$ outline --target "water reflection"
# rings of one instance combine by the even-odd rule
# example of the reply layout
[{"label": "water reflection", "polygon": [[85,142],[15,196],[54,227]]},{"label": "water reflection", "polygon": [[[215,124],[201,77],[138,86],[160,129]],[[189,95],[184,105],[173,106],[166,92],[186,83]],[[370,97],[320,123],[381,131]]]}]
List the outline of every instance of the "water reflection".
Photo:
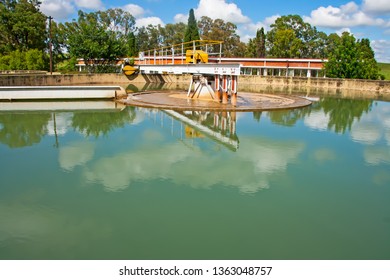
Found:
[{"label": "water reflection", "polygon": [[[174,132],[174,119],[184,124],[185,137],[190,138],[208,137],[224,145],[235,152],[238,149],[239,141],[236,131],[236,112],[214,112],[192,111],[183,111],[163,110],[164,113],[172,117],[171,122],[172,135]],[[183,139],[183,134],[179,136]]]},{"label": "water reflection", "polygon": [[114,102],[99,101],[97,102],[85,102],[85,106],[81,105],[77,102],[77,110],[74,109],[69,112],[69,104],[75,102],[47,102],[47,110],[43,111],[43,102],[38,102],[40,110],[36,111],[31,111],[31,104],[28,104],[28,111],[22,103],[22,110],[16,110],[18,104],[10,103],[12,110],[8,108],[0,112],[0,142],[11,148],[20,148],[40,143],[46,135],[58,137],[58,135],[65,135],[71,128],[87,136],[92,136],[97,137],[106,135],[112,131],[136,120],[135,108],[131,107],[127,107],[124,109],[120,107],[117,108]]},{"label": "water reflection", "polygon": [[[218,186],[234,187],[245,193],[253,193],[269,186],[269,181],[274,175],[284,173],[289,163],[294,162],[305,146],[303,142],[287,140],[281,141],[259,137],[245,141],[245,145],[241,146],[238,153],[218,153],[218,157],[214,156],[200,146],[187,146],[180,142],[166,142],[163,136],[158,137],[154,134],[144,133],[141,140],[132,149],[113,156],[98,158],[85,167],[84,174],[88,181],[102,183],[107,191],[120,191],[140,181],[155,182],[161,180],[167,180],[175,185],[206,189]],[[152,186],[158,187],[157,183]]]},{"label": "water reflection", "polygon": [[0,122],[2,125],[0,131],[0,142],[6,145],[11,148],[18,148],[22,147],[29,146],[40,143],[42,139],[47,133],[47,125],[51,117],[51,113],[35,113],[25,114],[21,113],[11,114],[0,114]]},{"label": "water reflection", "polygon": [[319,102],[314,102],[310,107],[292,110],[274,111],[269,113],[272,121],[277,124],[288,126],[292,126],[296,124],[299,119],[304,119],[306,124],[314,129],[325,130],[332,130],[338,133],[344,133],[347,131],[351,130],[352,124],[359,121],[361,117],[371,111],[373,102],[372,100],[360,100],[348,99],[332,98],[326,97],[328,98],[320,98]]},{"label": "water reflection", "polygon": [[92,160],[95,152],[95,145],[93,142],[83,141],[76,141],[70,143],[63,147],[59,147],[59,153],[58,158],[60,165],[60,167],[67,171],[71,171],[77,166],[81,166],[85,165],[88,161]]},{"label": "water reflection", "polygon": [[[20,148],[40,143],[46,135],[56,138],[54,147],[59,147],[58,160],[61,168],[68,172],[82,166],[85,179],[90,182],[97,182],[103,184],[107,190],[114,191],[125,189],[135,182],[145,180],[169,180],[176,184],[186,183],[195,188],[208,188],[218,184],[234,186],[245,192],[253,192],[269,186],[269,176],[285,171],[288,165],[294,162],[305,149],[306,141],[286,139],[274,139],[263,136],[239,139],[240,117],[248,115],[231,112],[210,112],[157,110],[127,107],[123,110],[52,112],[0,112],[0,142],[11,148]],[[354,141],[365,146],[362,156],[368,165],[390,164],[390,108],[387,103],[368,100],[347,100],[335,98],[322,98],[311,106],[300,109],[263,112],[253,112],[253,119],[257,122],[264,118],[277,125],[292,127],[300,122],[311,129],[321,131],[331,131],[341,134],[346,134]],[[111,137],[111,133],[121,128],[150,121],[154,124],[154,128],[144,128],[139,131],[140,135],[131,135],[138,141],[132,140],[130,147],[108,156],[102,155],[97,156],[97,144],[90,138]],[[320,147],[313,152],[311,157],[319,162],[335,161],[336,152],[329,147]],[[75,131],[87,138],[82,140],[72,141],[59,145],[62,138]],[[234,161],[235,165],[221,164],[221,158],[215,161],[212,157],[216,152],[220,153],[226,163]],[[209,177],[196,176],[196,180],[189,178],[208,171]],[[238,163],[245,171],[235,169]]]}]

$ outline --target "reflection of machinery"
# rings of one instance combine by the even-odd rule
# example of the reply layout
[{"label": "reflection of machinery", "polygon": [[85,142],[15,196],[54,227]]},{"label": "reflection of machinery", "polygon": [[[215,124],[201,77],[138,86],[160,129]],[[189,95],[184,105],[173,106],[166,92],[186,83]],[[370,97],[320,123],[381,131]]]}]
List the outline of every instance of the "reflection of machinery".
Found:
[{"label": "reflection of machinery", "polygon": [[236,112],[213,112],[191,111],[180,111],[164,110],[164,112],[181,121],[186,124],[185,129],[185,134],[186,138],[202,138],[206,136],[215,140],[223,144],[234,151],[238,149],[238,138],[236,134]]},{"label": "reflection of machinery", "polygon": [[188,138],[204,138],[204,135],[197,130],[193,128],[190,126],[186,125],[185,128],[185,136]]}]

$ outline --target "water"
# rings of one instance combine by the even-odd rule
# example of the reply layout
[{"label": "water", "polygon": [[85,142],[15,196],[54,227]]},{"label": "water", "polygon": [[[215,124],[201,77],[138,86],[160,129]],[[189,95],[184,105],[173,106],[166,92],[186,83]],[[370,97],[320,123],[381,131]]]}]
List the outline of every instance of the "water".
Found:
[{"label": "water", "polygon": [[129,107],[123,110],[85,111],[0,112],[0,259],[390,259],[390,103],[379,101],[341,99],[325,97],[309,107],[296,110],[234,114],[187,112],[170,112]]}]

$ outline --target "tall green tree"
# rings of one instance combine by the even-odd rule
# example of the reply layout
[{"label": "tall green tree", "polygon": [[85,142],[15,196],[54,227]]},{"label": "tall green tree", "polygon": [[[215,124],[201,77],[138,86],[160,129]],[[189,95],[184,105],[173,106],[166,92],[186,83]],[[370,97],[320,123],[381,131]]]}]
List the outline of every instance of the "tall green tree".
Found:
[{"label": "tall green tree", "polygon": [[46,42],[47,35],[46,26],[46,16],[38,9],[41,3],[37,0],[2,0],[0,3],[0,54],[6,54],[16,50],[25,51],[29,49],[37,49],[41,50],[45,49],[47,45]]},{"label": "tall green tree", "polygon": [[344,32],[339,40],[335,40],[335,47],[329,54],[328,61],[325,65],[326,75],[332,78],[344,78],[367,79],[378,79],[379,75],[379,69],[375,59],[373,50],[372,50],[368,39],[364,39],[360,41],[356,41],[355,37],[351,34],[347,32]]},{"label": "tall green tree", "polygon": [[187,26],[183,23],[177,23],[175,24],[166,24],[165,27],[164,27],[160,29],[162,37],[163,37],[164,46],[179,44],[183,42],[183,40]]},{"label": "tall green tree", "polygon": [[256,57],[262,58],[266,56],[266,45],[265,47],[266,38],[263,26],[260,30],[257,30],[255,39],[256,53]]},{"label": "tall green tree", "polygon": [[190,8],[188,21],[187,28],[184,35],[184,42],[188,42],[196,40],[199,40],[200,38],[197,21],[196,21],[193,8],[192,10]]},{"label": "tall green tree", "polygon": [[246,49],[245,55],[246,57],[250,57],[257,58],[255,57],[261,58],[266,56],[266,45],[265,47],[266,42],[266,38],[264,30],[264,28],[260,28],[262,29],[258,29],[256,33],[256,37],[252,39],[249,39]]},{"label": "tall green tree", "polygon": [[375,80],[379,78],[379,69],[377,61],[375,59],[375,54],[372,48],[371,47],[369,39],[364,38],[357,42],[357,46],[359,53],[359,60],[360,64],[359,69],[359,77],[365,79],[370,79]]},{"label": "tall green tree", "polygon": [[137,41],[137,39],[134,33],[135,32],[130,32],[127,36],[127,44],[128,48],[127,55],[131,57],[133,57],[137,56],[139,51]]},{"label": "tall green tree", "polygon": [[298,38],[293,30],[289,29],[282,29],[276,31],[273,37],[274,40],[272,49],[270,51],[271,55],[275,57],[288,58],[298,58],[302,57],[302,50],[303,44],[302,40]]},{"label": "tall green tree", "polygon": [[[160,48],[164,46],[163,36],[161,36],[161,32],[162,28],[160,25],[154,26],[156,25],[147,25],[149,26],[139,28],[138,31],[137,38],[138,36],[138,47],[140,51],[143,51],[156,49]],[[151,55],[153,55],[152,52]]]},{"label": "tall green tree", "polygon": [[[103,12],[98,12],[86,13],[79,10],[78,17],[78,21],[68,22],[62,27],[65,29],[65,39],[68,50],[72,57],[83,58],[87,66],[96,63],[98,59],[102,64],[110,63],[117,58],[126,56],[129,49],[128,41],[129,35],[132,30],[134,19],[125,12],[120,9],[113,9]],[[89,67],[89,70],[96,70],[96,67]]]},{"label": "tall green tree", "polygon": [[[223,41],[223,53],[225,57],[244,56],[245,54],[246,48],[245,44],[240,41],[240,36],[236,33],[237,29],[237,26],[230,22],[226,22],[221,19],[217,19],[213,20],[209,17],[203,16],[199,22],[199,27],[201,36],[203,40]],[[219,49],[210,50],[214,52],[218,52],[220,47],[216,47]]]},{"label": "tall green tree", "polygon": [[[325,46],[324,41],[324,33],[318,32],[316,28],[305,22],[303,20],[299,15],[288,15],[280,17],[271,25],[271,29],[267,34],[267,47],[269,50],[269,55],[273,57],[309,58],[318,58],[323,55]],[[291,43],[287,43],[290,39]]]}]

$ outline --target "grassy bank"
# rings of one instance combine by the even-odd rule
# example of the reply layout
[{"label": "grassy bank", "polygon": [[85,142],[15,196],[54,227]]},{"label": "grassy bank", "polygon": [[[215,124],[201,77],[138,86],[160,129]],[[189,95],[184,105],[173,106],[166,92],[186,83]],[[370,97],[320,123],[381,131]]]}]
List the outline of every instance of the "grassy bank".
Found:
[{"label": "grassy bank", "polygon": [[380,74],[383,74],[385,76],[386,80],[390,80],[390,63],[378,63],[378,65],[380,69]]}]

